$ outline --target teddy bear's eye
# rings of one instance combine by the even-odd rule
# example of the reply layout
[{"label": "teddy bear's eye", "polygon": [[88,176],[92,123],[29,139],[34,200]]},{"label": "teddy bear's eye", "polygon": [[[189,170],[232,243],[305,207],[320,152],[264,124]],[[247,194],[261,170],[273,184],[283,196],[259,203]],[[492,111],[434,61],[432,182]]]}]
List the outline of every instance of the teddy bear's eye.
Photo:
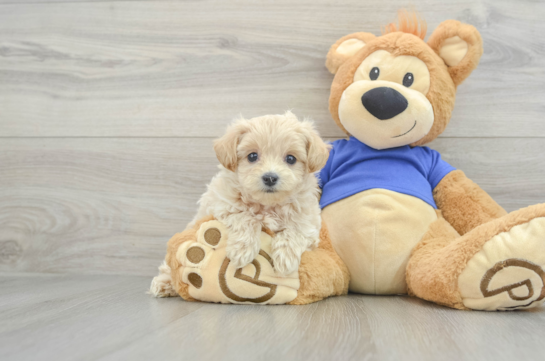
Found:
[{"label": "teddy bear's eye", "polygon": [[406,73],[403,79],[403,84],[405,87],[409,87],[413,84],[414,80],[414,77],[412,73]]},{"label": "teddy bear's eye", "polygon": [[379,77],[380,71],[378,67],[373,67],[370,72],[369,75],[369,76],[371,80],[375,80]]},{"label": "teddy bear's eye", "polygon": [[256,162],[258,158],[258,154],[254,152],[255,153],[250,153],[247,157],[248,161],[251,163]]},{"label": "teddy bear's eye", "polygon": [[286,162],[291,165],[295,164],[296,162],[296,158],[292,155],[287,155],[286,158]]}]

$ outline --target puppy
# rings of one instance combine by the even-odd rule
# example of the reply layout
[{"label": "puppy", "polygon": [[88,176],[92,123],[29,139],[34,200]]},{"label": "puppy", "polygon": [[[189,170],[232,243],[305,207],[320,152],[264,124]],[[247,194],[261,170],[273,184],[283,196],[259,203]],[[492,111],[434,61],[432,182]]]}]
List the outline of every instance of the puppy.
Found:
[{"label": "puppy", "polygon": [[[199,201],[199,211],[190,225],[208,215],[213,215],[230,229],[226,252],[227,256],[236,267],[243,267],[253,261],[260,249],[260,233],[263,226],[275,232],[272,242],[272,257],[275,270],[282,275],[287,275],[297,270],[303,252],[318,246],[321,223],[319,200],[319,189],[315,173],[324,166],[328,159],[330,146],[323,142],[311,122],[298,120],[290,111],[282,115],[268,115],[247,120],[242,118],[229,126],[225,135],[214,142],[214,149],[221,164],[219,173],[214,177]],[[173,295],[173,291],[168,279],[168,267],[164,262],[160,269],[160,275],[155,278],[150,290],[152,294],[161,297]]]}]

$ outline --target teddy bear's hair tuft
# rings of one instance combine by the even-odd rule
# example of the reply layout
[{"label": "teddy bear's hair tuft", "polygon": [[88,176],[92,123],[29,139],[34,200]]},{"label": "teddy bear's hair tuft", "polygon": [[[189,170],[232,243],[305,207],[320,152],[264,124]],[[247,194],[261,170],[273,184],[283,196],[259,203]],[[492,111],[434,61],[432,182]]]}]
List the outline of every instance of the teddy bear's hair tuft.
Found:
[{"label": "teddy bear's hair tuft", "polygon": [[416,11],[409,11],[405,9],[400,9],[398,12],[398,25],[394,22],[390,23],[383,28],[382,29],[382,35],[394,32],[400,32],[409,33],[414,35],[424,40],[427,32],[427,24],[425,20],[420,17]]}]

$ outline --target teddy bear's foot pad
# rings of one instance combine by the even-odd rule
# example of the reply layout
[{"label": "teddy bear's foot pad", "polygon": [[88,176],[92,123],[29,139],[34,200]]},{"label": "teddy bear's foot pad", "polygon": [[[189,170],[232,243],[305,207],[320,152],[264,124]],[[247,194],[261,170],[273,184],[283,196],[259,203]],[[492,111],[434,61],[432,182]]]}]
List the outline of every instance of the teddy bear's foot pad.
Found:
[{"label": "teddy bear's foot pad", "polygon": [[476,310],[511,310],[536,307],[545,301],[545,218],[541,217],[511,228],[508,232],[501,233],[490,239],[476,255],[472,257],[458,279],[459,288],[464,306]]},{"label": "teddy bear's foot pad", "polygon": [[261,231],[261,249],[258,256],[248,265],[242,268],[235,268],[226,256],[226,247],[228,230],[220,221],[212,220],[202,224],[198,230],[194,241],[185,242],[179,247],[176,256],[182,266],[179,270],[182,282],[189,284],[189,295],[199,301],[229,303],[256,304],[283,304],[291,301],[296,298],[300,284],[298,272],[293,273],[285,277],[275,274],[273,262],[270,256],[271,252],[271,235]]}]

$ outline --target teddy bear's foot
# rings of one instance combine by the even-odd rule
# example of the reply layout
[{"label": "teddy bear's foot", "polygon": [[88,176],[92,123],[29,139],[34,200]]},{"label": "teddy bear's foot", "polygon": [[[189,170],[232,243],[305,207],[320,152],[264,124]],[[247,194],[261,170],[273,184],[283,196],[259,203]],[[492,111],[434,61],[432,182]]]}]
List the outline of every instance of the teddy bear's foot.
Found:
[{"label": "teddy bear's foot", "polygon": [[467,308],[478,310],[511,310],[535,307],[545,302],[545,217],[538,217],[517,225],[492,237],[483,245],[481,250],[470,259],[458,278],[458,285],[463,304]]},{"label": "teddy bear's foot", "polygon": [[176,258],[181,266],[177,271],[180,281],[188,285],[188,292],[192,299],[210,302],[258,304],[282,304],[295,300],[300,284],[298,271],[284,277],[275,273],[271,256],[271,236],[265,232],[261,232],[261,249],[257,257],[248,265],[242,268],[236,268],[226,256],[226,246],[228,230],[222,223],[216,220],[212,220],[201,224],[195,234],[195,239],[182,243],[176,253]]}]

